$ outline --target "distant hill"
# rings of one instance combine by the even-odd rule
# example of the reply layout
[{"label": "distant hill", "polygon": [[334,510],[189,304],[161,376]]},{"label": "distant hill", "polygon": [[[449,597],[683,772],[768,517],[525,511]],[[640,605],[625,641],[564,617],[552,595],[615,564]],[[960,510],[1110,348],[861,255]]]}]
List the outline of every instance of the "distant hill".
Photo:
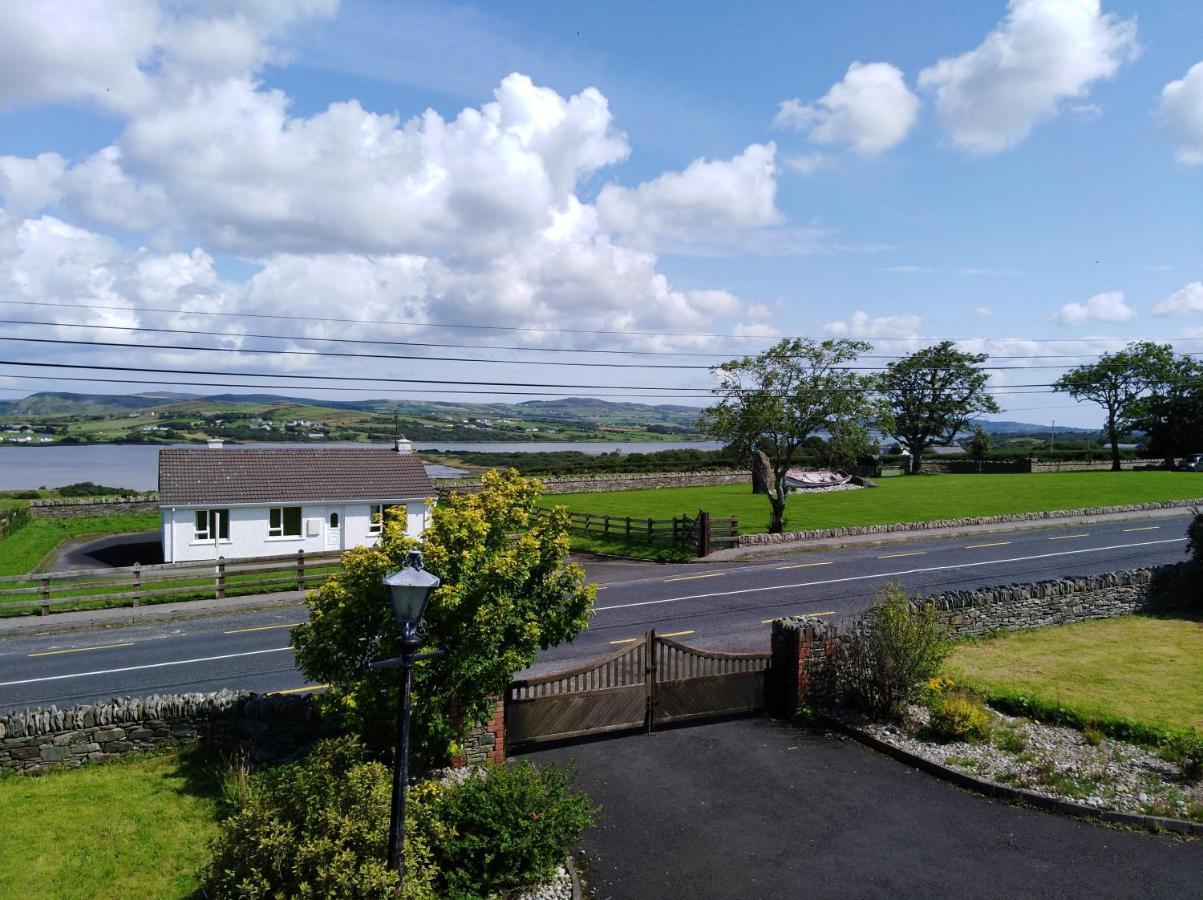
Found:
[{"label": "distant hill", "polygon": [[2,414],[9,415],[42,416],[67,415],[118,415],[132,411],[162,406],[186,395],[99,395],[52,392],[40,392],[16,401],[6,402]]},{"label": "distant hill", "polygon": [[1048,434],[1050,430],[1057,434],[1064,433],[1083,433],[1096,432],[1098,428],[1082,428],[1059,425],[1052,428],[1048,425],[1010,421],[993,421],[979,420],[974,424],[980,424],[986,433],[997,434]]}]

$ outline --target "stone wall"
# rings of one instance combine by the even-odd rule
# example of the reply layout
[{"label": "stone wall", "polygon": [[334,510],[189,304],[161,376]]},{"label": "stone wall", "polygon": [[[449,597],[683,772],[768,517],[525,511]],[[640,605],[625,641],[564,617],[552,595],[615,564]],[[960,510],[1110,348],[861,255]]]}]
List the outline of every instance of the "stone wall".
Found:
[{"label": "stone wall", "polygon": [[463,752],[452,760],[452,767],[479,766],[488,763],[504,763],[506,758],[505,713],[504,700],[499,700],[496,704],[491,718],[487,723],[471,730],[464,739]]},{"label": "stone wall", "polygon": [[[1203,571],[1197,564],[1184,563],[1165,566],[943,594],[915,599],[914,604],[935,606],[954,637],[976,636],[999,631],[1019,630],[1127,615],[1139,612],[1179,607],[1200,600],[1199,580]],[[853,629],[839,630],[833,624],[816,619],[788,618],[774,621],[772,629],[769,704],[775,715],[786,716],[809,699],[830,699],[835,693],[834,666],[842,642],[849,639]]]},{"label": "stone wall", "polygon": [[225,691],[149,697],[144,699],[124,698],[60,710],[54,707],[21,711],[0,717],[0,770],[36,774],[55,768],[72,767],[113,759],[127,753],[185,744],[201,739],[221,752],[240,750],[254,763],[284,758],[301,750],[326,733],[309,696],[261,695],[245,692]]},{"label": "stone wall", "polygon": [[[1110,471],[1113,463],[1109,460],[1079,461],[1050,461],[1046,462],[1032,461],[1030,470],[1034,473],[1090,471]],[[1141,468],[1164,468],[1164,459],[1121,459],[1121,470],[1131,470]]]},{"label": "stone wall", "polygon": [[158,494],[153,492],[129,497],[34,500],[29,503],[29,514],[32,519],[68,519],[98,516],[129,515],[159,512]]},{"label": "stone wall", "polygon": [[787,542],[829,539],[850,536],[884,534],[900,532],[1031,521],[1054,520],[1084,516],[1165,509],[1190,508],[1203,506],[1203,498],[1183,500],[1159,501],[1145,503],[1067,510],[1058,510],[989,516],[979,516],[918,522],[898,523],[786,532],[779,534],[753,534],[741,535],[736,546],[768,545]]},{"label": "stone wall", "polygon": [[[567,477],[538,477],[548,494],[601,492],[676,487],[746,484],[751,489],[751,471],[730,471],[583,475]],[[470,493],[481,490],[481,482],[471,479],[440,479],[437,483],[441,498],[451,492]]]}]

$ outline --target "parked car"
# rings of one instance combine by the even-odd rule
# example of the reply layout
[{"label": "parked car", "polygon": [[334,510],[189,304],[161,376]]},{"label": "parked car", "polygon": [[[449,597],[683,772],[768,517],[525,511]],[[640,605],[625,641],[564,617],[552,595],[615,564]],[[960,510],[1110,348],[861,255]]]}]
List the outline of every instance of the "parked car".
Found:
[{"label": "parked car", "polygon": [[1195,453],[1187,456],[1183,459],[1179,467],[1182,471],[1203,472],[1203,453]]}]

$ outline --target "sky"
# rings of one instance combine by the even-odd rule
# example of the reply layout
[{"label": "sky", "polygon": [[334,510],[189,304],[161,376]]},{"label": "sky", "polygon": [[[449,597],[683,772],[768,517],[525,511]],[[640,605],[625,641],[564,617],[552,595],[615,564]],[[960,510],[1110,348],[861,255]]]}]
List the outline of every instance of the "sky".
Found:
[{"label": "sky", "polygon": [[761,349],[780,335],[861,338],[873,342],[871,366],[944,338],[991,357],[991,383],[1007,419],[1094,427],[1100,412],[1047,390],[1060,371],[1141,338],[1174,343],[1179,352],[1203,353],[1203,4],[1056,0],[799,3],[400,3],[366,0],[163,0],[7,0],[0,17],[0,339],[0,400],[44,389],[110,393],[171,389],[208,393],[242,390],[353,399],[376,397],[497,400],[576,395],[704,405],[714,363]]}]

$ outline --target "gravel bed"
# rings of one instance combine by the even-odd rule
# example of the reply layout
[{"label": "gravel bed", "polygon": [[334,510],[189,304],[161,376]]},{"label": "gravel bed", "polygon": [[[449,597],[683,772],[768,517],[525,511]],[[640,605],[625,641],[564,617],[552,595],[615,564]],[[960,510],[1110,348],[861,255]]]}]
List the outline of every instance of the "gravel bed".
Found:
[{"label": "gravel bed", "polygon": [[544,884],[518,895],[517,900],[572,900],[572,879],[566,867],[560,865],[550,880]]},{"label": "gravel bed", "polygon": [[846,491],[863,489],[863,485],[848,483],[843,484],[828,486],[800,488],[792,488],[788,491],[795,494],[804,495],[820,493]]},{"label": "gravel bed", "polygon": [[979,743],[953,742],[944,744],[924,739],[923,730],[928,718],[928,709],[913,706],[906,727],[876,723],[848,722],[880,740],[928,760],[954,768],[975,777],[1049,797],[1074,802],[1099,809],[1203,821],[1203,783],[1187,781],[1178,766],[1137,745],[1104,737],[1093,744],[1077,729],[1048,725],[991,711],[993,722],[992,737]]}]

